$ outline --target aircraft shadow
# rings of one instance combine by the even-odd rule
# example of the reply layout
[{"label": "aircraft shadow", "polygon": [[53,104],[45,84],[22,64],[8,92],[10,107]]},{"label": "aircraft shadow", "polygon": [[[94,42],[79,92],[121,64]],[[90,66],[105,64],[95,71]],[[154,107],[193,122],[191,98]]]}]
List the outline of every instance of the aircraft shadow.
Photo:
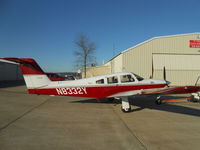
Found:
[{"label": "aircraft shadow", "polygon": [[[105,98],[106,99],[100,99],[99,101],[96,99],[89,99],[81,100],[73,101],[70,103],[107,103],[111,104],[116,103],[114,101],[110,100],[109,100]],[[117,101],[117,103],[118,103],[118,102]],[[121,102],[120,101],[120,103],[121,103]]]},{"label": "aircraft shadow", "polygon": [[[138,96],[134,98],[131,98],[130,101],[131,105],[136,106],[137,106],[144,109],[145,108],[157,110],[170,112],[182,114],[196,116],[200,116],[200,109],[190,108],[192,107],[186,106],[178,105],[178,103],[182,103],[178,101],[176,106],[175,104],[177,103],[172,104],[173,103],[164,103],[160,105],[155,104],[155,101],[156,97],[150,96]],[[180,98],[185,98],[187,97],[182,97],[166,96],[162,96],[161,100],[173,99]],[[199,103],[195,103],[198,105],[199,105]]]},{"label": "aircraft shadow", "polygon": [[[139,111],[140,111],[146,108],[151,109],[162,111],[177,113],[182,114],[194,116],[200,116],[200,109],[197,109],[180,105],[176,105],[169,103],[164,103],[160,105],[155,104],[156,97],[152,96],[133,96],[135,97],[129,98],[130,103],[132,106],[132,112]],[[118,100],[110,101],[112,100],[105,99],[101,99],[100,102],[99,102],[95,99],[86,99],[88,100],[84,100],[74,101],[70,103],[100,103],[115,104],[120,104],[122,103]],[[167,99],[183,98],[187,98],[186,97],[162,96],[161,98],[162,100]],[[134,106],[136,106],[139,108],[134,108]],[[199,103],[195,103],[198,105],[200,105]]]}]

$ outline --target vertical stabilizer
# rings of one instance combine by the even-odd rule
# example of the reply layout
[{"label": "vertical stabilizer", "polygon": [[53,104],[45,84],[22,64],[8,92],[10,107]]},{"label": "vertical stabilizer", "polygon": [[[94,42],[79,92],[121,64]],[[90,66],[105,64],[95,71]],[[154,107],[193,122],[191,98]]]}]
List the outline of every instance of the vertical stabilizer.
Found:
[{"label": "vertical stabilizer", "polygon": [[50,82],[49,78],[47,76],[37,63],[34,59],[28,58],[1,58],[3,59],[19,63],[26,85],[28,89],[32,89],[41,88],[47,86]]}]

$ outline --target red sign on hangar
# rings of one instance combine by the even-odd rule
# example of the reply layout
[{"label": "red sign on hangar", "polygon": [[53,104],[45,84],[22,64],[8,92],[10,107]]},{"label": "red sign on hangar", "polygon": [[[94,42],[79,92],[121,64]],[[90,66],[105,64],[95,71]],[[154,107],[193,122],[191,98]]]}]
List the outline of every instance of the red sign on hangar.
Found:
[{"label": "red sign on hangar", "polygon": [[190,40],[190,48],[200,48],[200,40]]}]

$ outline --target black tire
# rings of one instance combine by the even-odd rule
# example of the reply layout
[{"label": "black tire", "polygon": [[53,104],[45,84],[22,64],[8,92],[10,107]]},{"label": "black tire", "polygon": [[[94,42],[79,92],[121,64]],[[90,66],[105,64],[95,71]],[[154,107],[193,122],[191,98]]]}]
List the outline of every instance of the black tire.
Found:
[{"label": "black tire", "polygon": [[163,102],[159,99],[154,102],[158,105],[161,105],[162,103]]}]

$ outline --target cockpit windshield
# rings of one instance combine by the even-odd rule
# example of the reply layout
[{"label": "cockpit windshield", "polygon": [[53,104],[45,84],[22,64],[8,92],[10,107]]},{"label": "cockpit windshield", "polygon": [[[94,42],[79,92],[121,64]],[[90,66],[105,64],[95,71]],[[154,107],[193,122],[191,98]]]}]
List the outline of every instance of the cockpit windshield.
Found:
[{"label": "cockpit windshield", "polygon": [[139,81],[141,81],[145,79],[136,74],[132,73],[137,79]]}]

